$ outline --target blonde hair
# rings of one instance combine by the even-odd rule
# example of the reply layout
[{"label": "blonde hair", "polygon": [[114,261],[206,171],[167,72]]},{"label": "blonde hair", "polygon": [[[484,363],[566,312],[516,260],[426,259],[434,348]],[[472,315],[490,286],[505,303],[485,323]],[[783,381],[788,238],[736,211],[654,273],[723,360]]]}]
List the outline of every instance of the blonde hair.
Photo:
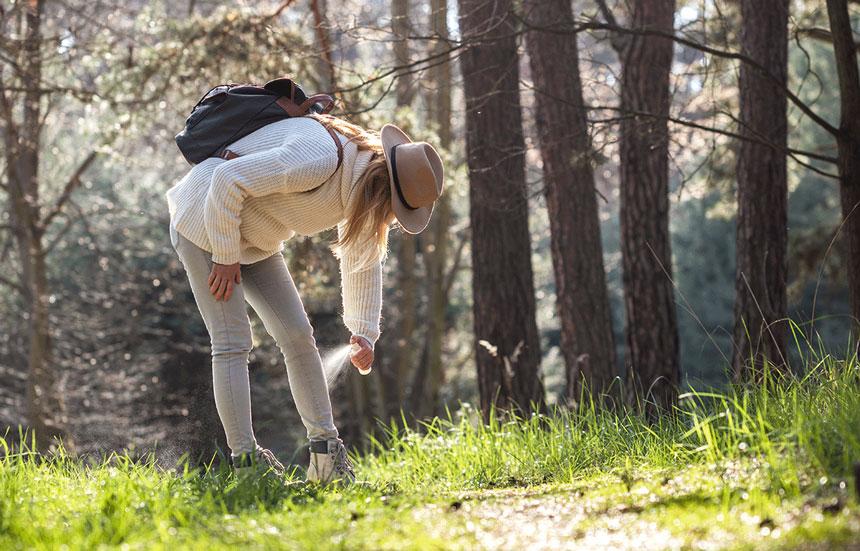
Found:
[{"label": "blonde hair", "polygon": [[355,187],[358,194],[347,214],[346,226],[340,237],[335,239],[331,246],[332,250],[339,259],[343,251],[351,247],[360,245],[367,246],[372,244],[374,250],[369,260],[384,261],[388,253],[388,238],[391,224],[395,219],[391,203],[390,178],[378,132],[372,132],[340,118],[329,115],[314,114],[310,116],[347,137],[349,142],[355,143],[359,151],[371,151],[372,155],[368,166],[356,182]]}]

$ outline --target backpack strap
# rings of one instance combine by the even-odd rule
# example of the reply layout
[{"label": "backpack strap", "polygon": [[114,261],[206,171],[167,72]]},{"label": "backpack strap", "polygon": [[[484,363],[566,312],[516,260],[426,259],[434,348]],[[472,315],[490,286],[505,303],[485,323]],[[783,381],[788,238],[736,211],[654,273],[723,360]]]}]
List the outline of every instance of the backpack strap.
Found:
[{"label": "backpack strap", "polygon": [[343,146],[335,131],[335,130],[319,121],[328,132],[334,141],[336,145],[337,149],[338,161],[335,169],[335,173],[341,167],[343,160]]}]

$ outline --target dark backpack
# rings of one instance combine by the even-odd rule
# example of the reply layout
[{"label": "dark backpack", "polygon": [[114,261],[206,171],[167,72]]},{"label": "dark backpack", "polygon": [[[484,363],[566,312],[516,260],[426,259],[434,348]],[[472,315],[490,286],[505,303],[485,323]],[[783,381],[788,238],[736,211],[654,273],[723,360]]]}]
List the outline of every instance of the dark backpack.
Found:
[{"label": "dark backpack", "polygon": [[[254,84],[229,83],[213,87],[196,103],[186,120],[184,129],[175,136],[176,143],[186,160],[193,165],[211,157],[230,159],[240,156],[226,146],[268,124],[287,118],[303,116],[312,113],[327,114],[334,106],[334,98],[325,94],[319,94],[308,97],[300,87],[288,78],[279,78],[270,81],[261,87]],[[335,133],[330,127],[323,125],[335,141],[338,151],[338,162],[335,171],[341,166],[343,154],[342,144]]]}]

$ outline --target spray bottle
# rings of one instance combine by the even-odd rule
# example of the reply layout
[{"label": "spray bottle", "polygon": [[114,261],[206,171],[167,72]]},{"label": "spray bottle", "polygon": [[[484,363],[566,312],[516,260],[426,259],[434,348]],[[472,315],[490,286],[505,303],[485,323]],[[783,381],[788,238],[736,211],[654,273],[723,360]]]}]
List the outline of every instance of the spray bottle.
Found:
[{"label": "spray bottle", "polygon": [[[351,357],[353,356],[361,350],[361,346],[357,343],[353,343],[351,346]],[[357,369],[361,375],[369,375],[372,370],[372,366],[368,366],[367,370]]]}]

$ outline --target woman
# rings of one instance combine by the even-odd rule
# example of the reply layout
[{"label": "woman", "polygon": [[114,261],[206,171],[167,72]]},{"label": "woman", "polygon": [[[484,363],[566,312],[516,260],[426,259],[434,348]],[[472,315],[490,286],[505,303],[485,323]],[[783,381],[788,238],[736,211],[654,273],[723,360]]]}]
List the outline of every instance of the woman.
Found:
[{"label": "woman", "polygon": [[[167,193],[171,240],[186,271],[198,307],[210,336],[215,400],[235,468],[241,472],[260,466],[283,473],[284,468],[270,451],[258,446],[252,428],[247,358],[253,342],[245,301],[254,308],[284,355],[291,391],[310,441],[311,459],[307,474],[309,482],[354,481],[354,474],[333,419],[329,395],[313,330],[281,252],[285,241],[296,234],[309,235],[337,226],[337,239],[332,246],[342,274],[343,321],[352,334],[349,342],[361,346],[350,361],[364,371],[372,364],[374,346],[379,337],[382,294],[382,265],[387,253],[389,227],[395,221],[406,232],[415,234],[424,230],[444,186],[440,155],[426,142],[414,142],[396,126],[388,124],[377,134],[330,115],[312,115],[273,122],[232,143],[228,148],[240,156],[229,160],[214,157],[197,164]],[[329,127],[343,144],[342,161],[338,167],[338,152]]]}]

